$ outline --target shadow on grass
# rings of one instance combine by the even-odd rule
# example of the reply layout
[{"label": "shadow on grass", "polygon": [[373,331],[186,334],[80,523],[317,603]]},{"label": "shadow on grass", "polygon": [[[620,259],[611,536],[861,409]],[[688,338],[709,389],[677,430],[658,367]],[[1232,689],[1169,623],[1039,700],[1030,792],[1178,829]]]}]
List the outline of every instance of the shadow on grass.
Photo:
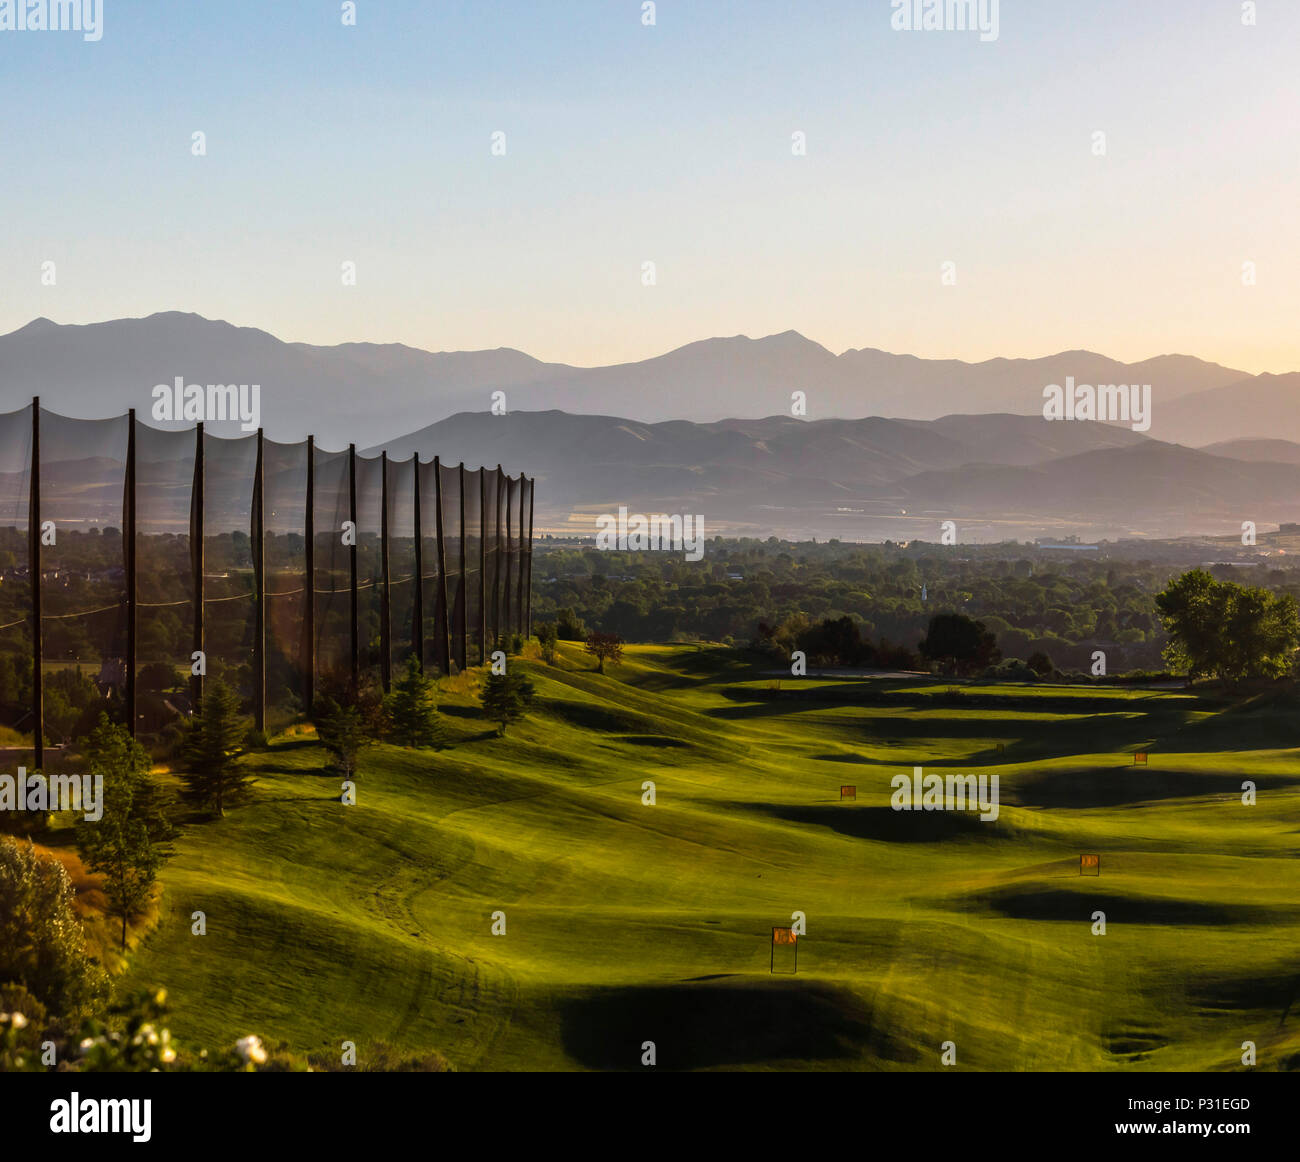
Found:
[{"label": "shadow on grass", "polygon": [[648,716],[630,712],[620,712],[589,704],[557,699],[541,699],[537,708],[559,719],[568,725],[599,732],[615,734],[643,731],[653,722]]},{"label": "shadow on grass", "polygon": [[603,989],[561,1004],[562,1038],[566,1052],[587,1068],[603,1070],[638,1070],[643,1040],[654,1040],[660,1070],[687,1070],[788,1061],[854,1060],[866,1054],[896,1062],[911,1062],[918,1058],[913,1048],[874,1020],[871,1008],[850,990],[794,978],[746,984],[703,981],[676,985]]},{"label": "shadow on grass", "polygon": [[1285,1023],[1300,996],[1300,977],[1293,966],[1269,966],[1245,976],[1232,976],[1222,975],[1203,978],[1189,986],[1189,997],[1203,1010],[1211,1013],[1264,1011],[1279,1013],[1279,1026]]},{"label": "shadow on grass", "polygon": [[289,738],[285,738],[277,736],[266,747],[258,748],[255,753],[273,753],[281,751],[294,751],[317,748],[321,745],[318,738],[309,736]]},{"label": "shadow on grass", "polygon": [[[1244,775],[1162,770],[1130,766],[1060,771],[1020,777],[1004,794],[1009,802],[1028,807],[1071,808],[1116,807],[1156,801],[1218,795],[1239,798]],[[1300,782],[1300,778],[1251,775],[1259,788],[1288,786]]]},{"label": "shadow on grass", "polygon": [[1039,921],[1089,921],[1094,910],[1105,911],[1107,924],[1130,924],[1184,927],[1270,924],[1295,922],[1295,914],[1250,904],[1240,904],[1145,896],[1113,890],[1070,889],[1032,886],[1015,886],[984,894],[964,897],[963,912],[975,908],[988,908],[1010,918]]},{"label": "shadow on grass", "polygon": [[1103,1033],[1103,1046],[1110,1055],[1126,1058],[1132,1063],[1143,1061],[1153,1052],[1169,1044],[1168,1039],[1156,1032],[1146,1029],[1120,1025]]},{"label": "shadow on grass", "polygon": [[996,833],[994,825],[981,822],[978,811],[895,811],[889,807],[873,807],[844,804],[808,805],[737,803],[733,806],[755,810],[795,824],[823,826],[852,838],[901,843],[920,843],[939,842],[962,836],[995,839]]},{"label": "shadow on grass", "polygon": [[310,767],[271,763],[256,763],[248,768],[249,772],[255,777],[272,774],[283,775],[306,778],[343,777],[335,772],[326,770],[320,767]]}]

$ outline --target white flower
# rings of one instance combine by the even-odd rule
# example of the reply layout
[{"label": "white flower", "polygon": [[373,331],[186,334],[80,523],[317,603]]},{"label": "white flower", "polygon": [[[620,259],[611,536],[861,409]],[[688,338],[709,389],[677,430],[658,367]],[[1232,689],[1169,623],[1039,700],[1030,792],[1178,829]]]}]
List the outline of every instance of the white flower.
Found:
[{"label": "white flower", "polygon": [[91,1038],[85,1038],[80,1043],[80,1048],[82,1055],[87,1054],[96,1042]]},{"label": "white flower", "polygon": [[169,1046],[162,1051],[161,1058],[165,1063],[170,1063],[174,1062],[176,1058],[176,1051]]},{"label": "white flower", "polygon": [[263,1064],[267,1059],[267,1055],[257,1035],[250,1035],[236,1042],[236,1049],[244,1060],[256,1064]]},{"label": "white flower", "polygon": [[28,1023],[24,1015],[20,1012],[15,1011],[11,1016],[12,1024],[15,1029],[22,1029],[26,1027]]}]

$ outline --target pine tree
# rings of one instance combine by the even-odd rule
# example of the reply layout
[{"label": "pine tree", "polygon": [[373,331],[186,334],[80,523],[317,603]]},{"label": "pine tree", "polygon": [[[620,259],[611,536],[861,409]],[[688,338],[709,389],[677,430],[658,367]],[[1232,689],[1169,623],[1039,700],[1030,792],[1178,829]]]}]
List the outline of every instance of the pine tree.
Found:
[{"label": "pine tree", "polygon": [[355,775],[360,751],[373,742],[365,714],[355,705],[340,706],[332,697],[325,695],[315,699],[313,717],[320,743],[332,758],[335,770],[347,779]]},{"label": "pine tree", "polygon": [[483,685],[481,697],[484,711],[490,720],[499,723],[499,734],[505,735],[507,723],[521,719],[533,703],[535,694],[534,686],[525,675],[510,672],[503,674],[490,674]]},{"label": "pine tree", "polygon": [[218,816],[224,816],[226,804],[233,804],[246,797],[251,780],[237,765],[247,733],[247,727],[241,719],[239,704],[234,692],[223,683],[214,682],[205,691],[200,712],[191,723],[184,739],[181,752],[188,769],[180,775],[186,786],[185,797]]},{"label": "pine tree", "polygon": [[407,661],[406,672],[394,685],[394,689],[385,701],[385,709],[391,722],[392,736],[406,747],[441,747],[445,739],[445,731],[436,707],[434,681],[424,676],[418,659],[412,654]]}]

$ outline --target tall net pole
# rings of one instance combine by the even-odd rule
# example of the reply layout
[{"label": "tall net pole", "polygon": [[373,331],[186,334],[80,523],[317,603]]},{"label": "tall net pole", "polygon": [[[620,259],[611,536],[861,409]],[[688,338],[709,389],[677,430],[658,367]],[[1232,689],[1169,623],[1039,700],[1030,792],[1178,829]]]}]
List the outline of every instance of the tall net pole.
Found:
[{"label": "tall net pole", "polygon": [[310,434],[307,439],[306,493],[304,529],[305,575],[306,597],[304,609],[303,675],[304,707],[308,716],[312,713],[315,690],[316,653],[315,617],[316,595],[315,538],[315,437]]},{"label": "tall net pole", "polygon": [[[446,556],[444,538],[443,492],[440,458],[434,457],[435,498],[435,528],[437,552],[437,581],[438,587],[435,608],[435,635],[438,651],[438,664],[441,674],[450,674],[450,660],[451,656],[448,599],[446,583]],[[463,538],[463,526],[461,532]]]},{"label": "tall net pole", "polygon": [[137,460],[136,417],[135,409],[129,409],[127,455],[125,474],[124,508],[126,607],[126,672],[125,702],[128,730],[131,737],[136,737],[138,719],[137,696],[137,546],[136,478]]},{"label": "tall net pole", "polygon": [[524,614],[524,553],[526,549],[524,538],[524,490],[526,486],[524,479],[524,472],[519,472],[519,539],[516,543],[515,562],[515,631],[528,637],[528,622]]},{"label": "tall net pole", "polygon": [[465,512],[465,463],[461,460],[460,470],[460,599],[458,603],[460,607],[460,668],[464,669],[469,663],[469,581],[465,573]]},{"label": "tall net pole", "polygon": [[494,647],[507,630],[503,614],[504,579],[508,555],[508,543],[503,537],[503,515],[506,521],[506,532],[508,537],[508,492],[502,467],[498,463],[495,474],[496,487],[495,524],[495,567],[493,573],[493,608],[495,639]]},{"label": "tall net pole", "polygon": [[414,584],[412,620],[412,639],[415,653],[422,673],[426,667],[425,649],[423,585],[424,578],[423,527],[421,504],[421,465],[418,452],[413,453],[413,524],[415,557],[414,568]]},{"label": "tall net pole", "polygon": [[352,532],[352,543],[349,554],[350,582],[350,689],[354,700],[359,696],[359,653],[358,563],[358,524],[356,462],[356,447],[354,443],[349,445],[348,457],[349,516]]},{"label": "tall net pole", "polygon": [[266,624],[267,595],[265,525],[265,454],[263,429],[259,427],[257,431],[256,457],[254,474],[251,528],[255,594],[253,660],[254,706],[255,729],[263,733],[266,728]]},{"label": "tall net pole", "polygon": [[381,583],[380,606],[381,680],[384,692],[388,693],[391,688],[391,595],[388,460],[385,450],[380,457],[381,480],[380,493],[381,516],[380,522]]},{"label": "tall net pole", "polygon": [[529,511],[527,535],[527,576],[525,593],[526,597],[526,615],[527,635],[531,637],[532,556],[535,489],[535,478],[529,481]]},{"label": "tall net pole", "polygon": [[44,770],[43,635],[42,606],[42,565],[40,517],[41,505],[40,398],[34,396],[32,406],[32,437],[29,506],[29,562],[32,616],[33,666],[33,720],[34,764],[35,770]]},{"label": "tall net pole", "polygon": [[204,685],[205,660],[203,656],[205,649],[205,595],[204,578],[205,564],[204,541],[204,496],[205,474],[204,447],[204,425],[200,421],[196,426],[196,444],[194,473],[191,498],[190,531],[191,565],[193,581],[193,626],[192,649],[199,657],[191,660],[192,711],[198,712],[201,707]]},{"label": "tall net pole", "polygon": [[486,472],[481,470],[479,474],[480,492],[479,520],[480,538],[479,599],[479,624],[478,629],[480,665],[486,663],[488,655],[487,644],[487,533]]}]

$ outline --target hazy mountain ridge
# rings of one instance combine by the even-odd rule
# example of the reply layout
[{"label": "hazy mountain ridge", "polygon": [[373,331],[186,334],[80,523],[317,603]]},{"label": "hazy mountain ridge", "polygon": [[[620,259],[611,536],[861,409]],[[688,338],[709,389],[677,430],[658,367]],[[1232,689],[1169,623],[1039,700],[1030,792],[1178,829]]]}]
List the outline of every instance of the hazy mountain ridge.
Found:
[{"label": "hazy mountain ridge", "polygon": [[1130,366],[1090,351],[1069,351],[1034,359],[999,358],[973,363],[854,348],[837,355],[794,330],[754,339],[743,336],[707,338],[641,361],[587,368],[544,362],[513,348],[433,353],[402,344],[342,343],[331,347],[283,341],[265,331],[175,311],[145,317],[68,326],[41,319],[0,338],[0,409],[17,410],[39,393],[49,408],[69,414],[109,417],[132,407],[147,416],[154,386],[182,376],[187,383],[260,383],[263,427],[277,440],[298,440],[313,431],[323,446],[373,445],[463,411],[488,410],[492,391],[504,391],[510,410],[616,414],[642,424],[677,419],[703,423],[789,413],[793,391],[806,393],[809,418],[885,416],[931,421],[957,413],[1041,414],[1043,388],[1072,376],[1080,383],[1151,382],[1154,405],[1153,435],[1194,445],[1240,436],[1300,438],[1299,375],[1255,376],[1185,355],[1163,355]]},{"label": "hazy mountain ridge", "polygon": [[826,516],[835,511],[861,512],[867,521],[940,516],[1076,528],[1081,531],[1142,528],[1157,536],[1238,528],[1242,520],[1279,523],[1300,517],[1300,464],[1245,461],[1151,439],[1128,429],[1093,423],[1050,423],[1037,416],[948,416],[934,422],[875,418],[802,422],[782,416],[696,425],[680,422],[644,425],[611,416],[574,415],[553,411],[492,416],[474,412],[457,415],[388,445],[389,454],[509,464],[536,477],[538,510],[552,515],[627,505],[634,511],[703,512],[722,524],[799,528],[821,537],[840,527]]},{"label": "hazy mountain ridge", "polygon": [[[713,522],[821,536],[862,515],[864,540],[880,536],[880,524],[943,514],[997,523],[1020,519],[1087,530],[1141,524],[1159,535],[1297,518],[1300,472],[1299,374],[1254,376],[1185,356],[1167,355],[1130,366],[1081,350],[1035,359],[927,360],[862,347],[837,355],[797,333],[702,340],[645,361],[593,369],[545,363],[517,350],[431,353],[400,344],[347,343],[329,347],[283,342],[262,330],[169,313],[69,328],[42,319],[0,339],[1,408],[18,411],[37,393],[46,408],[69,415],[119,415],[132,405],[148,424],[153,385],[183,375],[186,382],[261,383],[263,424],[269,438],[284,442],[315,432],[320,448],[363,447],[475,466],[499,464],[538,478],[538,505],[553,514],[628,506],[644,511],[707,512]],[[1146,435],[1119,424],[1048,422],[1041,416],[1041,387],[1071,375],[1079,382],[1153,382],[1154,424]],[[66,480],[93,490],[106,512],[115,504],[112,484],[95,454],[94,429],[71,426],[63,436]],[[790,391],[807,391],[810,419],[789,415]],[[507,415],[489,413],[493,391],[506,392]],[[61,429],[55,424],[46,451],[52,455]],[[152,442],[143,450],[160,457],[165,446]],[[823,418],[840,408],[852,418]],[[1164,442],[1176,432],[1186,447]]]}]

